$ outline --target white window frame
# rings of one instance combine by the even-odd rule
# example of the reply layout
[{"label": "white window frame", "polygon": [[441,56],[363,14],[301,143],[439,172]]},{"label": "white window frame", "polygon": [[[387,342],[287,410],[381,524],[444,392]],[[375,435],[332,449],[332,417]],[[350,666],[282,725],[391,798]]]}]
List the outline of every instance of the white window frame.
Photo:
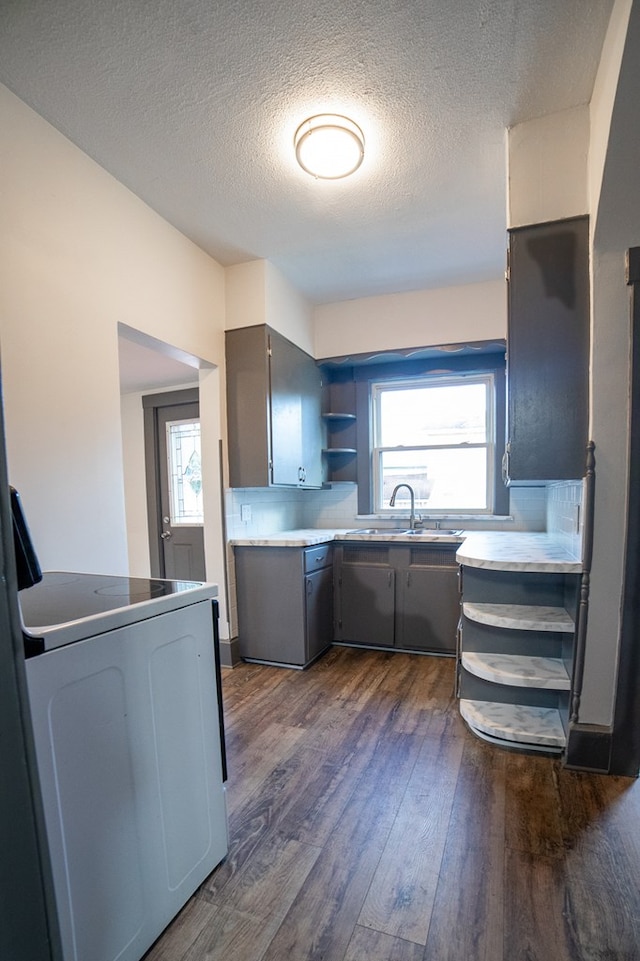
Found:
[{"label": "white window frame", "polygon": [[[494,513],[495,483],[496,411],[496,380],[493,372],[486,371],[481,373],[446,375],[429,374],[410,378],[401,378],[372,382],[370,397],[371,429],[371,455],[373,494],[373,509],[375,514],[390,517],[398,514],[398,509],[385,506],[382,502],[382,453],[395,450],[412,451],[446,449],[456,446],[467,449],[474,448],[486,448],[486,508],[478,508],[429,508],[419,511],[423,516],[433,517],[446,516],[490,515]],[[378,446],[380,397],[385,391],[459,385],[479,382],[486,385],[487,406],[486,412],[486,444],[430,445],[387,447]]]}]

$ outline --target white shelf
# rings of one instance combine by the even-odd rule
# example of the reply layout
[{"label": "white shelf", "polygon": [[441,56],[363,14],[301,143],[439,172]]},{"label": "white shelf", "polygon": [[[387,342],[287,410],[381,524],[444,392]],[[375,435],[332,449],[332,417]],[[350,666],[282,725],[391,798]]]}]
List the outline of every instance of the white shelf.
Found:
[{"label": "white shelf", "polygon": [[527,605],[464,602],[462,610],[465,616],[469,619],[481,624],[514,630],[522,630],[573,633],[575,626],[573,620],[564,608]]},{"label": "white shelf", "polygon": [[570,680],[564,663],[560,658],[463,651],[461,658],[462,666],[470,673],[486,680],[503,685],[554,690],[570,690]]},{"label": "white shelf", "polygon": [[462,698],[459,703],[461,715],[475,733],[487,735],[491,738],[506,742],[506,746],[531,745],[546,749],[563,749],[566,743],[566,738],[559,711],[553,708],[544,708],[513,704],[466,699]]}]

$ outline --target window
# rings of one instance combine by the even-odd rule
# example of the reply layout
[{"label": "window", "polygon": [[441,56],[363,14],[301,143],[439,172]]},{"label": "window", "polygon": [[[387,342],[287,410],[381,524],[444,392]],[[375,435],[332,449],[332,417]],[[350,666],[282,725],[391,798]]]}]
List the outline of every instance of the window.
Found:
[{"label": "window", "polygon": [[203,524],[201,462],[200,422],[191,420],[170,421],[166,424],[170,513],[171,526],[187,525],[192,526]]},{"label": "window", "polygon": [[415,512],[442,513],[491,513],[494,509],[494,475],[496,426],[494,374],[488,373],[447,376],[433,375],[417,378],[372,383],[372,476],[375,513],[410,509],[410,494],[405,488],[399,489],[393,510],[388,504],[396,484],[407,483],[415,490]]}]

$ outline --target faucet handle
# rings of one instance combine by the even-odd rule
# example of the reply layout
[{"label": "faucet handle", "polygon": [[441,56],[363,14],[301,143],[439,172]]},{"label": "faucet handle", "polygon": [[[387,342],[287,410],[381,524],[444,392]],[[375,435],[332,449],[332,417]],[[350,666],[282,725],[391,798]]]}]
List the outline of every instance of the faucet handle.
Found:
[{"label": "faucet handle", "polygon": [[424,524],[423,520],[421,515],[417,514],[416,516],[415,514],[414,525],[414,529],[419,529],[423,528]]}]

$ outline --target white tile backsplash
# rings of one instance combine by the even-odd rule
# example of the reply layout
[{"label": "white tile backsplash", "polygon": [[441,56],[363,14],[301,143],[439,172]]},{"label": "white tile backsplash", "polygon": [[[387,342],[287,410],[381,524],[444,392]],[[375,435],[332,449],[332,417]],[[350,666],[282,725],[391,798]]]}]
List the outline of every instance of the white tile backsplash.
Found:
[{"label": "white tile backsplash", "polygon": [[[276,531],[299,528],[305,526],[303,520],[302,499],[307,492],[292,490],[258,489],[227,489],[225,493],[225,509],[227,533],[227,539],[268,534]],[[250,506],[251,520],[242,521],[242,505]]]},{"label": "white tile backsplash", "polygon": [[520,531],[531,531],[544,532],[546,528],[546,501],[547,489],[543,487],[523,487],[519,486],[510,489],[510,515],[513,519],[510,529]]},{"label": "white tile backsplash", "polygon": [[559,482],[550,484],[547,489],[547,500],[546,517],[547,531],[554,534],[564,548],[578,558],[582,557],[583,523],[583,480]]},{"label": "white tile backsplash", "polygon": [[[227,534],[228,539],[261,535],[298,528],[354,528],[368,525],[358,513],[357,488],[354,484],[337,484],[332,487],[317,491],[278,490],[272,489],[228,489],[225,498]],[[547,489],[543,487],[518,487],[510,489],[510,516],[503,518],[477,516],[473,518],[457,516],[452,518],[456,526],[471,530],[485,529],[519,531],[545,531],[547,522]],[[245,505],[250,507],[251,520],[242,521],[242,509]],[[428,527],[430,521],[427,513],[424,518]],[[437,517],[446,522],[447,518]]]}]

